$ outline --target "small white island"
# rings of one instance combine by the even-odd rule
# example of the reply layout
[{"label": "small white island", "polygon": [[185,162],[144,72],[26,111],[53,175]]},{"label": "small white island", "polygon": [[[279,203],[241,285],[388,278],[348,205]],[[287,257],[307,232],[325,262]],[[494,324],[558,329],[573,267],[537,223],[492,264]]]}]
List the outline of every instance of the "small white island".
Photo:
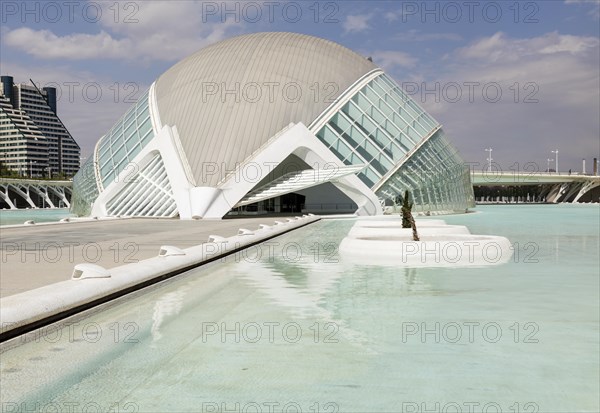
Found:
[{"label": "small white island", "polygon": [[443,220],[428,220],[424,219],[415,221],[420,240],[414,242],[411,228],[402,228],[402,219],[384,219],[380,220],[367,219],[357,221],[347,236],[342,241],[339,248],[341,258],[352,263],[368,265],[390,265],[406,267],[477,267],[503,264],[510,260],[513,254],[511,242],[506,238],[500,236],[471,234],[466,226],[446,224]]}]

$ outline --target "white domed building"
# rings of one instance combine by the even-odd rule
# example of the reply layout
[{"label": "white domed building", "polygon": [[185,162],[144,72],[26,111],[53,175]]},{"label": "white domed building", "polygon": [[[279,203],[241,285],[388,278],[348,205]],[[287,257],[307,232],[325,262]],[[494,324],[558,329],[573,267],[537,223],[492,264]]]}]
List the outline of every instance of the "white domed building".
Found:
[{"label": "white domed building", "polygon": [[156,80],[150,88],[96,144],[93,155],[74,178],[73,211],[80,215],[152,217],[179,217],[183,219],[221,218],[228,214],[293,212],[379,214],[397,202],[407,188],[413,194],[416,212],[463,212],[474,204],[469,170],[445,137],[440,124],[415,103],[398,85],[370,60],[336,43],[311,36],[291,33],[259,33],[232,38],[207,47],[176,64]]}]

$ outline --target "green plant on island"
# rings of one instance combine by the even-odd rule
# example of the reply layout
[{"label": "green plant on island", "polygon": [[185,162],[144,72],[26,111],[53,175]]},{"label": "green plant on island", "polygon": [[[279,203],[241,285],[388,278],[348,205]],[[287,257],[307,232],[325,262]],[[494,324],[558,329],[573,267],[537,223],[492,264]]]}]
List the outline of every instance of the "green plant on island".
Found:
[{"label": "green plant on island", "polygon": [[413,238],[414,241],[420,241],[417,230],[416,225],[414,218],[412,214],[412,208],[414,203],[410,202],[410,194],[408,190],[406,190],[404,195],[401,209],[402,223],[402,228],[412,228]]}]

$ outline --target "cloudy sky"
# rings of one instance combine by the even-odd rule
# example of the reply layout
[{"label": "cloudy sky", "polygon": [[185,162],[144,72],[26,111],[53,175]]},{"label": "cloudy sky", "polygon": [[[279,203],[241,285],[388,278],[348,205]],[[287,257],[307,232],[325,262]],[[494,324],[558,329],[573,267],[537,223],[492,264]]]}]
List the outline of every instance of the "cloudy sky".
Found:
[{"label": "cloudy sky", "polygon": [[251,2],[143,1],[99,2],[5,1],[1,2],[0,55],[0,73],[14,76],[17,82],[33,80],[40,86],[50,85],[60,88],[59,115],[82,147],[84,156],[89,156],[95,143],[154,80],[177,61],[210,44],[240,34],[265,31],[292,31],[330,39],[372,58],[443,124],[447,134],[466,160],[483,165],[487,156],[485,149],[492,147],[494,160],[505,170],[523,169],[529,161],[545,170],[552,150],[559,149],[559,169],[580,171],[582,158],[600,157],[600,2],[596,0],[512,1],[394,1],[283,1]]}]

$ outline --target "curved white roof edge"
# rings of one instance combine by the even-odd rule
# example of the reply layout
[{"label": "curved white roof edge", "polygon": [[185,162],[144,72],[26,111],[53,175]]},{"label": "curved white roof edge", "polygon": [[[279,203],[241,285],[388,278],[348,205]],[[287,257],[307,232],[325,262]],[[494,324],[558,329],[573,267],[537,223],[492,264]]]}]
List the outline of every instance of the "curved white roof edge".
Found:
[{"label": "curved white roof edge", "polygon": [[[202,167],[207,161],[222,164],[228,169],[245,160],[269,139],[291,122],[309,125],[362,76],[378,68],[366,58],[343,46],[328,40],[296,33],[269,32],[249,34],[228,39],[204,48],[173,66],[156,80],[156,103],[163,124],[177,127],[182,146],[187,156],[196,181],[202,181]],[[209,186],[215,186],[218,182],[217,178],[204,182]]]}]

